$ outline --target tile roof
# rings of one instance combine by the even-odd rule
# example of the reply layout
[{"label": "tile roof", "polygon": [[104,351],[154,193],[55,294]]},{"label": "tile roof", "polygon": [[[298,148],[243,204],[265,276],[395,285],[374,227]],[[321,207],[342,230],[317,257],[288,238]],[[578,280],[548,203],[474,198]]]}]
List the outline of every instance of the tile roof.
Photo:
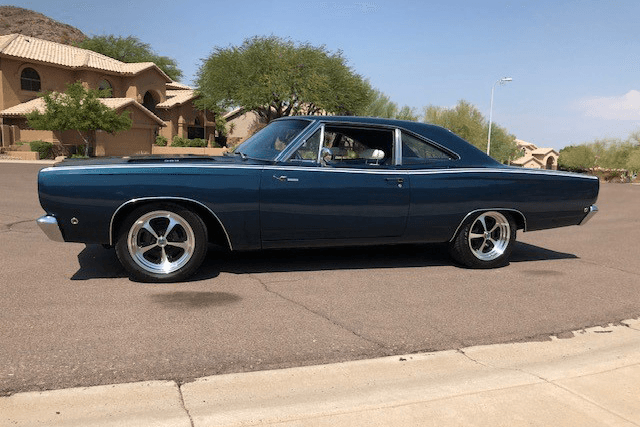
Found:
[{"label": "tile roof", "polygon": [[156,105],[157,108],[168,109],[185,103],[191,100],[195,97],[195,92],[191,89],[187,90],[166,90],[166,101],[163,102]]},{"label": "tile roof", "polygon": [[187,85],[174,81],[171,82],[166,84],[166,89],[169,90],[192,90],[193,88]]},{"label": "tile roof", "polygon": [[[139,109],[162,127],[167,125],[157,116],[136,101],[130,98],[99,98],[102,103],[110,108],[117,110],[121,109],[130,105]],[[39,97],[21,104],[0,111],[0,117],[16,117],[23,116],[35,110],[39,110],[42,114],[45,110],[45,104],[44,99]]]},{"label": "tile roof", "polygon": [[546,155],[552,152],[553,152],[557,155],[558,154],[554,149],[549,147],[544,147],[546,148],[538,148],[532,151],[532,154],[535,155]]},{"label": "tile roof", "polygon": [[518,147],[526,147],[532,150],[539,148],[534,144],[523,140],[517,139],[515,139],[515,141]]},{"label": "tile roof", "polygon": [[36,110],[40,111],[42,113],[44,111],[45,104],[43,98],[36,98],[27,102],[19,104],[1,111],[0,112],[0,116],[22,116]]},{"label": "tile roof", "polygon": [[245,111],[243,107],[238,107],[233,110],[228,112],[223,115],[223,117],[225,120],[229,120],[244,113]]},{"label": "tile roof", "polygon": [[170,78],[152,62],[136,63],[125,63],[92,51],[19,34],[0,36],[0,55],[42,62],[75,69],[93,69],[126,75],[135,75],[145,70],[154,68],[159,72],[171,83]]},{"label": "tile roof", "polygon": [[541,166],[543,165],[542,161],[534,157],[529,154],[515,160],[511,161],[511,164],[516,165],[522,166],[532,161]]}]

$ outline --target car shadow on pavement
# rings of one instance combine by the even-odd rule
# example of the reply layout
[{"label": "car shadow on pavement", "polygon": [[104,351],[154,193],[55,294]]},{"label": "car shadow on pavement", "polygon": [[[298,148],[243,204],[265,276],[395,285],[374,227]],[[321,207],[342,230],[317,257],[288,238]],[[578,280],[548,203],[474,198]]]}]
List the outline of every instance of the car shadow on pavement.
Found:
[{"label": "car shadow on pavement", "polygon": [[572,259],[578,259],[578,255],[561,252],[551,250],[534,245],[517,241],[514,247],[514,249],[510,257],[510,262],[519,262],[536,261],[549,260]]},{"label": "car shadow on pavement", "polygon": [[[448,254],[447,246],[443,244],[431,244],[427,245],[405,245],[308,249],[287,249],[244,252],[230,252],[217,246],[211,246],[205,261],[198,271],[189,281],[197,281],[215,278],[222,272],[240,274],[275,272],[343,270],[448,266],[456,265]],[[100,278],[127,278],[127,273],[119,262],[113,249],[107,249],[99,245],[88,245],[77,255],[80,267],[70,280],[86,280]],[[551,250],[521,242],[516,242],[510,261],[514,263],[545,260],[576,259],[576,255]]]},{"label": "car shadow on pavement", "polygon": [[[101,245],[87,244],[83,250],[78,255],[78,262],[80,267],[76,273],[71,277],[71,280],[84,280],[114,278],[127,278],[128,275],[125,269],[121,265],[113,248],[106,248]],[[215,278],[221,272],[212,270],[205,273],[200,271],[186,281],[195,281]]]},{"label": "car shadow on pavement", "polygon": [[[450,266],[458,266],[449,255],[446,243],[445,244],[402,245],[308,249],[290,249],[272,250],[238,253],[231,253],[218,248],[211,248],[207,259],[201,269],[205,275],[210,275],[214,271],[238,274],[277,272],[340,270]],[[513,252],[510,258],[511,262],[520,262],[579,258],[575,255],[554,251],[526,243],[516,242]]]},{"label": "car shadow on pavement", "polygon": [[120,263],[113,249],[107,249],[100,245],[87,244],[83,250],[78,255],[79,269],[71,278],[71,280],[86,280],[98,278],[120,278],[127,277],[126,272]]}]

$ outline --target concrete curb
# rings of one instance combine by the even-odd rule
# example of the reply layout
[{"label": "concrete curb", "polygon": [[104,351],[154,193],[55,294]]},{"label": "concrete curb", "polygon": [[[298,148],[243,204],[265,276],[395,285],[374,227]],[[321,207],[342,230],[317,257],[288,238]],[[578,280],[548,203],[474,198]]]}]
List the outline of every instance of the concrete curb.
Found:
[{"label": "concrete curb", "polygon": [[99,426],[125,425],[148,426],[236,426],[259,425],[300,426],[352,426],[356,425],[415,426],[475,426],[554,425],[598,426],[606,425],[640,426],[640,320],[629,320],[620,325],[575,332],[573,338],[546,341],[473,347],[459,350],[391,357],[326,365],[206,377],[178,387],[177,383],[160,381],[18,394],[0,399],[0,425]]},{"label": "concrete curb", "polygon": [[54,160],[30,160],[8,159],[1,159],[0,157],[0,163],[5,163],[26,164],[33,164],[48,165],[52,165],[56,163],[56,161]]}]

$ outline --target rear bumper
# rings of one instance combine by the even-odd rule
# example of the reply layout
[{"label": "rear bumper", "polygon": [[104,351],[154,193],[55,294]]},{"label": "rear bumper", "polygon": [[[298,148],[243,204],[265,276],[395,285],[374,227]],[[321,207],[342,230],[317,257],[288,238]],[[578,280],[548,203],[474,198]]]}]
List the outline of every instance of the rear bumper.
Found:
[{"label": "rear bumper", "polygon": [[579,225],[583,225],[587,223],[598,211],[598,209],[596,205],[591,205],[590,207],[586,208],[585,209],[586,215],[582,220]]},{"label": "rear bumper", "polygon": [[60,242],[64,242],[64,240],[56,218],[50,215],[46,215],[37,219],[36,221],[38,225],[48,238],[54,241]]}]

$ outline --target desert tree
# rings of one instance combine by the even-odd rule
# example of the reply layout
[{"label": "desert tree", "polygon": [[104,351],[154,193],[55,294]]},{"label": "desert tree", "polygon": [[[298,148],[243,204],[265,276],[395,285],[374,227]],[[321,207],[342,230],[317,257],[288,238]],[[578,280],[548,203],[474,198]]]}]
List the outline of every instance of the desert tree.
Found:
[{"label": "desert tree", "polygon": [[183,74],[181,70],[179,69],[175,60],[169,57],[156,54],[149,44],[143,42],[133,36],[129,36],[125,37],[112,35],[103,35],[88,38],[77,44],[78,47],[99,53],[126,63],[153,62],[169,77],[175,81],[179,81]]},{"label": "desert tree", "polygon": [[[451,108],[432,106],[425,107],[424,114],[424,121],[428,123],[435,124],[446,128],[472,144],[481,150],[486,151],[487,146],[488,128],[488,122],[478,108],[464,100],[460,100],[456,106]],[[515,136],[509,133],[505,128],[493,123],[491,131],[491,157],[505,164],[519,156],[519,151],[515,140]]]},{"label": "desert tree", "polygon": [[100,98],[109,96],[109,90],[102,90],[86,89],[80,81],[67,85],[65,92],[47,92],[41,95],[45,105],[43,111],[35,110],[25,116],[30,127],[37,130],[63,131],[74,130],[79,133],[85,144],[85,153],[89,154],[96,141],[96,131],[100,130],[111,133],[127,130],[131,127],[132,121],[128,111],[120,113],[101,102]]},{"label": "desert tree", "polygon": [[208,58],[204,60],[197,73],[196,84],[199,97],[195,102],[197,108],[218,111],[236,107],[256,112],[265,123],[280,117],[293,115],[338,114],[348,115],[361,114],[364,108],[370,101],[372,91],[368,83],[350,68],[341,52],[330,52],[323,46],[317,47],[307,43],[299,44],[275,36],[248,38],[241,46],[216,47]]}]

